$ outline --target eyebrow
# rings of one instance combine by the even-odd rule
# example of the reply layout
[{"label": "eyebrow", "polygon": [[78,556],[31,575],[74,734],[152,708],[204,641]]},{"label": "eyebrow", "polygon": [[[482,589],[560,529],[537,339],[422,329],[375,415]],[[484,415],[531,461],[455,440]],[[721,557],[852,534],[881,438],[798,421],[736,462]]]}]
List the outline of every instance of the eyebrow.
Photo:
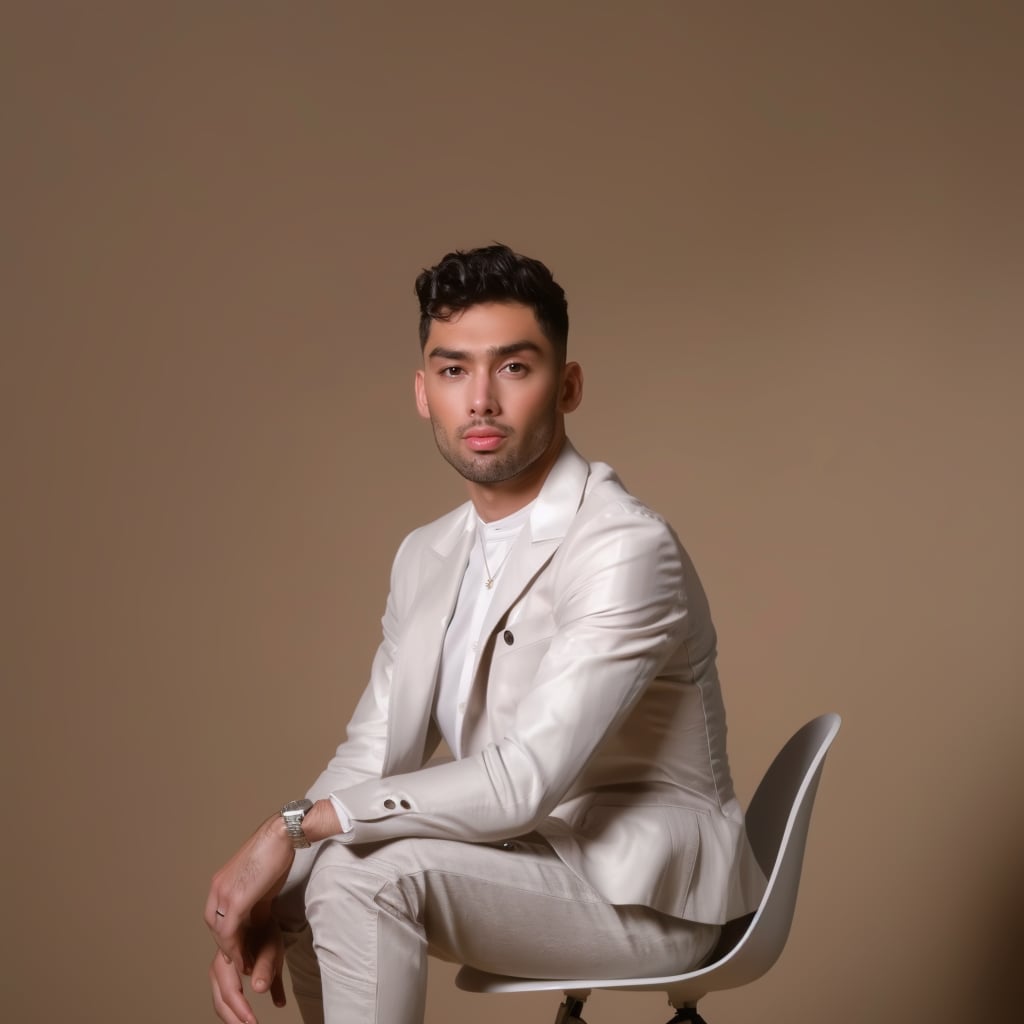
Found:
[{"label": "eyebrow", "polygon": [[[543,350],[533,341],[523,340],[500,346],[493,346],[487,349],[487,355],[500,358],[525,352],[530,352],[541,355]],[[447,349],[439,346],[432,349],[429,353],[428,358],[455,361],[468,361],[471,357],[470,353],[460,350]]]}]

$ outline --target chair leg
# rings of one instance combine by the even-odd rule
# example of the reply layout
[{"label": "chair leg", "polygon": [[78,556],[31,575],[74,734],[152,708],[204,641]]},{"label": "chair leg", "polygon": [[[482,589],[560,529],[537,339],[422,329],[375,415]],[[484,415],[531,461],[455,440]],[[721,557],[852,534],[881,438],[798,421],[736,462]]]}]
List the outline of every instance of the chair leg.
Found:
[{"label": "chair leg", "polygon": [[578,1022],[578,1024],[586,1024],[581,1015],[584,1005],[584,1001],[568,995],[565,1000],[559,1007],[554,1024],[572,1024],[572,1022]]},{"label": "chair leg", "polygon": [[666,1024],[707,1024],[698,1012],[696,1006],[685,1006],[680,1008],[676,1008],[676,1015]]}]

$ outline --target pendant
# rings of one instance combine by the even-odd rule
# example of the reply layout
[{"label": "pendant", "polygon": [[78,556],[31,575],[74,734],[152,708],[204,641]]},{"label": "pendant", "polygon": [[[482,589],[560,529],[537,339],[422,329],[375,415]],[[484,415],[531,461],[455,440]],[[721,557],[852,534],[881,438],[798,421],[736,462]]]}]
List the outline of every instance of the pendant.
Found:
[{"label": "pendant", "polygon": [[493,586],[494,581],[493,578],[488,578],[485,582],[485,586],[489,591]]}]

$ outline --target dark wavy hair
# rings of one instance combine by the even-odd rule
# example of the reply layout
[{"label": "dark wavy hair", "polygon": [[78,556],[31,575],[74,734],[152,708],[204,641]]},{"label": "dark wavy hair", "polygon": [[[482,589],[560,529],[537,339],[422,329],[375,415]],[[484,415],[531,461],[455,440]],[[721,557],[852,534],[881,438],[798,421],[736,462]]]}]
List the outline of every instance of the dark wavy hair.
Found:
[{"label": "dark wavy hair", "polygon": [[481,303],[492,302],[520,303],[531,308],[543,333],[551,343],[560,361],[565,362],[569,325],[567,304],[564,291],[555,281],[549,269],[539,261],[516,253],[506,245],[495,244],[490,246],[448,253],[436,266],[424,270],[416,279],[415,288],[421,312],[419,331],[421,350],[425,347],[433,320],[446,321],[454,314]]}]

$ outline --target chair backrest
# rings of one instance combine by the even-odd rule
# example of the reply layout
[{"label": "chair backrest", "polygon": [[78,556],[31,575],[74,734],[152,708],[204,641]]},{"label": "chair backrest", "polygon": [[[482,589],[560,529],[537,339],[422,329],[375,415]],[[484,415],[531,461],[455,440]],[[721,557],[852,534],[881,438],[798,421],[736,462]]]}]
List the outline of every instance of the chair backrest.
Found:
[{"label": "chair backrest", "polygon": [[[746,815],[747,832],[754,852],[768,879],[767,888],[757,911],[734,947],[702,971],[696,973],[707,986],[705,991],[736,987],[749,983],[764,974],[776,961],[784,948],[792,922],[812,809],[826,754],[840,728],[841,717],[831,712],[812,720],[797,731],[777,755],[759,785]],[[692,989],[687,985],[687,998],[692,998]]]}]

